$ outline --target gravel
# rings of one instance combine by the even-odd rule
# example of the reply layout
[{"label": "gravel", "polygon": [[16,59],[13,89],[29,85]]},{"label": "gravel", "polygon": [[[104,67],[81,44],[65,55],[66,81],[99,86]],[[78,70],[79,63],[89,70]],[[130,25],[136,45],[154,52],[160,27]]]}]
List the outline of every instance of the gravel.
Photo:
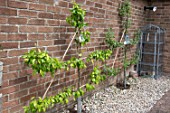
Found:
[{"label": "gravel", "polygon": [[130,89],[122,90],[119,89],[114,86],[111,86],[95,93],[92,97],[88,97],[83,100],[83,106],[85,106],[86,110],[84,110],[88,113],[147,113],[160,98],[169,90],[170,90],[170,76],[163,76],[156,80],[152,78],[138,78],[137,81],[135,81],[131,80],[131,84],[132,82]]}]

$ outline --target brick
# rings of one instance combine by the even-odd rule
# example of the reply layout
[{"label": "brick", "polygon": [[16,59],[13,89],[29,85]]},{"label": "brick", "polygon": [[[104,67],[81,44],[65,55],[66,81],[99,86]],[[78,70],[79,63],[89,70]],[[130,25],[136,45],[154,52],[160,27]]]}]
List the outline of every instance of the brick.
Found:
[{"label": "brick", "polygon": [[7,26],[5,25],[3,26],[4,25],[0,26],[0,32],[8,32],[6,33],[18,32],[18,27],[16,26]]},{"label": "brick", "polygon": [[90,6],[94,6],[94,2],[90,1],[86,1],[86,5]]},{"label": "brick", "polygon": [[[66,45],[62,45],[61,48],[61,50],[66,50],[68,46]],[[67,52],[70,53],[70,51],[73,51],[71,49]]]},{"label": "brick", "polygon": [[8,19],[5,17],[0,17],[0,24],[6,24]]},{"label": "brick", "polygon": [[40,1],[38,0],[21,0],[23,1],[36,3]]},{"label": "brick", "polygon": [[73,8],[73,3],[69,3],[69,8]]},{"label": "brick", "polygon": [[48,25],[51,26],[59,26],[60,25],[60,21],[58,20],[47,20]]},{"label": "brick", "polygon": [[4,58],[7,57],[7,51],[1,51],[0,49],[0,58]]},{"label": "brick", "polygon": [[[51,86],[52,87],[58,85],[59,85],[59,80],[57,80],[53,82]],[[47,86],[48,87],[50,83],[49,83],[45,85]]]},{"label": "brick", "polygon": [[45,38],[44,34],[29,34],[28,36],[28,40],[33,40],[31,41],[40,40],[44,40]]},{"label": "brick", "polygon": [[28,36],[28,40],[33,40],[31,41],[40,40],[44,40],[45,38],[44,34],[29,34]]},{"label": "brick", "polygon": [[34,94],[31,94],[27,96],[23,97],[20,99],[21,103],[25,102],[29,100],[33,97],[36,97],[36,93],[32,93]]},{"label": "brick", "polygon": [[37,84],[42,84],[46,82],[51,80],[51,77],[44,77],[46,78],[41,78],[37,80]]},{"label": "brick", "polygon": [[[29,80],[36,80],[40,79],[40,76],[38,75],[34,76],[29,76]],[[34,87],[36,87],[35,85]],[[37,84],[38,84],[38,83],[37,82]]]},{"label": "brick", "polygon": [[111,5],[112,7],[112,2],[108,1],[107,0],[107,5]]},{"label": "brick", "polygon": [[14,17],[10,18],[9,17],[8,22],[10,24],[26,24],[27,22],[27,18],[12,18]]},{"label": "brick", "polygon": [[67,29],[64,27],[55,27],[54,30],[54,32],[66,32]]},{"label": "brick", "polygon": [[19,29],[20,32],[25,33],[37,33],[37,27],[35,26],[20,26]]},{"label": "brick", "polygon": [[8,53],[9,58],[10,57],[14,56],[18,56],[25,55],[23,54],[29,51],[26,49],[22,49],[20,50],[10,50]]},{"label": "brick", "polygon": [[6,95],[2,97],[2,101],[4,102],[8,102],[9,101],[8,97],[10,96]]},{"label": "brick", "polygon": [[51,46],[47,48],[47,51],[51,52],[49,51],[54,51],[59,50],[57,51],[61,50],[61,47],[59,46]]},{"label": "brick", "polygon": [[56,90],[58,90],[56,91],[61,92],[62,91],[62,87],[63,89],[65,84],[59,84],[61,85],[54,86],[50,88],[50,92],[52,93],[47,95],[51,96],[56,94],[57,93],[52,91]]},{"label": "brick", "polygon": [[40,18],[46,18],[53,19],[53,14],[49,13],[39,13],[38,16]]},{"label": "brick", "polygon": [[102,4],[96,3],[95,2],[95,7],[102,8]]},{"label": "brick", "polygon": [[105,14],[105,10],[101,9],[99,9],[98,12],[104,14]]},{"label": "brick", "polygon": [[0,42],[3,41],[7,41],[7,35],[5,34],[0,34]]},{"label": "brick", "polygon": [[60,26],[70,26],[64,19],[62,20],[60,20]]},{"label": "brick", "polygon": [[[102,14],[96,13],[95,12],[94,17],[99,18],[104,18],[104,15]],[[105,24],[98,24],[97,27],[101,27]]]},{"label": "brick", "polygon": [[3,108],[2,113],[8,113],[8,109],[4,109]]},{"label": "brick", "polygon": [[7,40],[10,41],[22,41],[27,40],[27,34],[10,34],[7,36]]},{"label": "brick", "polygon": [[36,86],[29,89],[29,92],[33,93],[36,92],[41,89],[44,89],[44,85],[38,85],[40,86]]},{"label": "brick", "polygon": [[14,16],[18,15],[17,14],[17,10],[13,9],[5,8],[0,8],[0,15]]},{"label": "brick", "polygon": [[85,0],[74,0],[78,3],[83,4],[85,3]]},{"label": "brick", "polygon": [[23,68],[23,69],[19,71],[19,77],[22,77],[28,75],[32,75],[32,69],[28,68],[28,69]]},{"label": "brick", "polygon": [[9,66],[3,66],[3,73],[5,73],[9,72]]},{"label": "brick", "polygon": [[4,108],[8,108],[13,106],[18,105],[19,101],[18,103],[18,100],[11,100],[13,101],[9,101],[2,104],[3,109]]},{"label": "brick", "polygon": [[19,10],[19,14],[18,12],[19,16],[28,17],[37,17],[38,13],[34,11],[23,10]]},{"label": "brick", "polygon": [[37,84],[36,80],[31,80],[33,81],[26,82],[22,84],[20,84],[20,89],[23,89],[30,88],[36,85]]},{"label": "brick", "polygon": [[97,12],[98,12],[98,8],[91,7],[90,10],[90,11]]},{"label": "brick", "polygon": [[0,42],[0,46],[1,45],[3,49],[11,49],[18,48],[18,42]]},{"label": "brick", "polygon": [[[24,109],[21,109],[19,113],[24,113],[25,112]],[[22,106],[22,108],[23,108],[23,107]]]},{"label": "brick", "polygon": [[14,71],[18,71],[22,69],[22,65],[20,64],[14,64],[9,66],[9,70],[10,72]]},{"label": "brick", "polygon": [[2,85],[0,86],[4,88],[9,86],[9,81],[7,80],[8,81],[3,81]]},{"label": "brick", "polygon": [[55,40],[54,43],[54,45],[65,44],[66,42],[66,40]]},{"label": "brick", "polygon": [[6,6],[7,5],[7,1],[5,0],[0,0],[0,6]]},{"label": "brick", "polygon": [[58,13],[62,12],[61,11],[61,8],[59,7],[51,6],[47,6],[47,12]]},{"label": "brick", "polygon": [[67,28],[67,32],[75,32],[75,28]]},{"label": "brick", "polygon": [[54,19],[65,20],[66,19],[66,15],[62,14],[54,14]]},{"label": "brick", "polygon": [[53,31],[53,27],[38,27],[38,32],[41,33],[52,33]]},{"label": "brick", "polygon": [[48,4],[53,5],[54,4],[54,0],[39,0],[40,3]]},{"label": "brick", "polygon": [[47,40],[52,39],[59,39],[59,34],[47,34],[46,37]]},{"label": "brick", "polygon": [[[64,54],[64,50],[63,52],[61,51],[59,52],[53,52],[53,56],[56,57],[60,57],[58,56],[62,57]],[[63,58],[66,59],[66,58],[67,57]],[[69,57],[68,61],[70,59]],[[56,45],[57,45],[57,44],[56,43]]]},{"label": "brick", "polygon": [[45,11],[46,10],[46,6],[42,4],[29,4],[29,9],[32,10],[41,11]]},{"label": "brick", "polygon": [[68,2],[62,1],[60,1],[58,5],[62,7],[68,7]]},{"label": "brick", "polygon": [[53,40],[40,40],[42,41],[38,41],[38,46],[49,46],[54,45],[53,42]]},{"label": "brick", "polygon": [[8,87],[6,88],[0,89],[0,91],[3,95],[15,92],[19,90],[19,85],[17,85],[15,86]]},{"label": "brick", "polygon": [[[23,106],[22,104],[20,105],[14,106],[9,109],[9,112],[12,113],[19,111],[22,109],[23,109],[24,104]],[[23,112],[25,111],[21,112],[19,113],[25,113]]]},{"label": "brick", "polygon": [[[86,16],[89,17],[93,17],[93,13],[89,12],[86,12]],[[89,25],[89,24],[88,23],[88,25]]]},{"label": "brick", "polygon": [[64,39],[71,38],[70,34],[61,33],[60,36],[61,39]]},{"label": "brick", "polygon": [[36,43],[35,41],[30,41],[32,42],[21,42],[20,44],[20,48],[35,47]]},{"label": "brick", "polygon": [[27,81],[27,75],[26,77],[18,78],[13,80],[9,80],[9,84],[10,86],[20,84]]},{"label": "brick", "polygon": [[70,10],[66,8],[62,8],[61,10],[61,14],[70,15]]},{"label": "brick", "polygon": [[16,57],[12,57],[14,58],[3,58],[0,60],[4,63],[4,67],[6,65],[17,64],[18,62],[18,58]]},{"label": "brick", "polygon": [[28,21],[28,25],[45,25],[45,20],[41,19],[31,19]]},{"label": "brick", "polygon": [[24,2],[12,1],[8,1],[8,6],[14,8],[27,9],[28,5],[28,4]]}]

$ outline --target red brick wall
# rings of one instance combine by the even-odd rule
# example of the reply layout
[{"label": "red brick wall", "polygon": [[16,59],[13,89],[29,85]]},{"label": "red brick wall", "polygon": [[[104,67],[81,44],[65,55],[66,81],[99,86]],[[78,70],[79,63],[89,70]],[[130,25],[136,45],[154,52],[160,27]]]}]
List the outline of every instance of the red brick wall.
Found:
[{"label": "red brick wall", "polygon": [[170,45],[170,21],[169,17],[170,19],[170,11],[169,13],[170,7],[170,1],[166,0],[156,1],[153,0],[152,3],[153,6],[157,6],[157,11],[153,13],[154,12],[147,12],[150,13],[149,20],[153,20],[149,22],[160,26],[166,30],[165,37],[164,36],[165,45],[164,43],[163,59],[163,72],[166,73],[170,73],[170,59],[169,61],[170,57],[170,49],[169,51]]},{"label": "red brick wall", "polygon": [[[3,71],[3,82],[0,91],[3,94],[2,113],[23,113],[23,106],[28,104],[28,102],[32,96],[42,96],[51,78],[50,76],[40,78],[37,76],[31,76],[32,72],[28,67],[24,66],[23,61],[21,57],[24,53],[35,47],[35,44],[40,48],[47,51],[51,56],[61,58],[65,51],[72,36],[75,30],[67,24],[65,20],[69,13],[69,8],[72,8],[71,0],[58,0],[59,2],[54,5],[53,0],[0,0],[0,45],[4,48],[0,52],[0,61],[4,62]],[[77,0],[87,11],[86,21],[90,25],[86,28],[89,29],[91,33],[91,41],[88,45],[84,47],[84,56],[86,56],[91,52],[98,49],[102,48],[104,40],[104,34],[109,27],[113,28],[116,38],[120,37],[121,34],[120,19],[118,15],[118,10],[121,0]],[[58,77],[52,86],[48,95],[55,94],[62,88],[66,85],[74,85],[77,80],[77,75],[74,69],[68,72],[62,71],[57,75]],[[130,30],[130,32],[137,29],[145,24],[145,14],[142,8],[148,3],[144,0],[132,0],[132,16],[133,24]],[[75,48],[71,47],[66,57],[68,59],[75,54]],[[88,67],[85,73],[81,80],[86,81],[88,70],[92,67]],[[168,49],[166,53],[168,55]]]}]

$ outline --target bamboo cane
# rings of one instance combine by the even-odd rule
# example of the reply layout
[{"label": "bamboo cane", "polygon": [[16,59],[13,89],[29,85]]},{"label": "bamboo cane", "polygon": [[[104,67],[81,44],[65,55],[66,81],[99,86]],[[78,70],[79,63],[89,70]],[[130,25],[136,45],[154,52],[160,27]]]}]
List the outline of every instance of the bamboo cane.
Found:
[{"label": "bamboo cane", "polygon": [[[63,61],[72,43],[75,38],[75,37],[77,33],[76,31],[72,38],[64,54],[62,58],[62,62]],[[46,97],[47,93],[50,88],[56,77],[56,74],[55,77],[51,79],[50,83],[45,92],[43,96],[43,99]]]},{"label": "bamboo cane", "polygon": [[[119,51],[120,47],[116,49],[116,54],[113,62],[112,67],[113,68],[115,64]],[[126,30],[124,30],[120,40],[121,43],[122,41]]]}]

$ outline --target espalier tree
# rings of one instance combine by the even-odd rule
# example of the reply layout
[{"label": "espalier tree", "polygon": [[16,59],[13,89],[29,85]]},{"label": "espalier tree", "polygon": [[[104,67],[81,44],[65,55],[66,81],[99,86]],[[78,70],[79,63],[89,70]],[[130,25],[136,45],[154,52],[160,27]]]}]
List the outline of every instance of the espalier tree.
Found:
[{"label": "espalier tree", "polygon": [[[55,74],[59,69],[64,68],[68,69],[69,67],[76,68],[77,68],[79,78],[78,87],[76,91],[72,91],[74,90],[72,88],[68,88],[64,89],[64,91],[54,96],[48,97],[46,97],[46,92],[45,95],[42,99],[41,97],[37,98],[32,98],[30,103],[29,105],[24,107],[25,113],[31,113],[44,112],[49,108],[53,107],[55,104],[59,103],[63,104],[67,104],[70,96],[74,95],[74,98],[77,98],[85,93],[84,92],[80,87],[80,75],[81,77],[80,69],[84,68],[86,67],[85,63],[81,60],[81,47],[87,43],[90,39],[90,32],[86,30],[83,29],[83,28],[88,25],[84,22],[85,10],[81,9],[79,5],[75,3],[74,2],[73,8],[70,10],[71,14],[66,20],[69,24],[75,27],[76,36],[75,40],[77,48],[77,58],[75,57],[72,58],[66,62],[62,62],[55,58],[50,57],[47,53],[40,50],[32,50],[25,54],[23,57],[26,64],[33,69],[34,74],[40,74],[43,78],[46,74],[47,73],[51,73],[52,78],[53,77],[56,77]],[[87,85],[87,89],[92,89],[88,84]],[[48,90],[49,89],[45,90],[48,91]]]},{"label": "espalier tree", "polygon": [[105,35],[105,41],[109,48],[113,51],[115,48],[123,46],[123,44],[122,43],[117,41],[118,40],[115,40],[114,32],[113,32],[112,28],[109,28]]},{"label": "espalier tree", "polygon": [[[131,15],[131,6],[129,1],[127,0],[125,1],[121,4],[121,6],[119,10],[119,14],[122,20],[123,28],[125,31],[125,37],[126,37],[128,33],[128,29],[130,28],[131,24],[131,22],[129,18]],[[123,61],[124,73],[124,78],[123,85],[124,83],[124,88],[126,88],[126,70],[127,68],[130,64],[128,60],[127,59],[126,53],[127,47],[126,43],[124,46],[124,57]]]},{"label": "espalier tree", "polygon": [[[115,36],[113,31],[112,28],[109,28],[105,35],[105,41],[108,46],[113,54],[113,52],[114,52],[116,48],[123,47],[123,43],[119,42],[115,39]],[[104,73],[105,73],[110,76],[116,76],[120,70],[121,69],[117,69],[112,66],[113,67],[110,67],[105,64],[104,69]]]},{"label": "espalier tree", "polygon": [[53,58],[48,55],[47,52],[44,52],[39,49],[37,50],[32,49],[34,50],[31,50],[26,54],[23,56],[24,60],[25,63],[33,69],[33,73],[34,75],[37,74],[41,74],[39,75],[43,77],[47,74],[46,73],[50,72],[52,77],[53,77],[57,70],[61,69],[62,67],[62,62],[60,62],[57,58]]},{"label": "espalier tree", "polygon": [[[123,62],[124,74],[124,78],[123,85],[124,83],[124,88],[126,88],[126,70],[129,66],[133,64],[133,65],[137,63],[139,59],[137,51],[134,55],[133,55],[131,60],[128,60],[127,57],[127,49],[128,45],[136,45],[138,42],[140,38],[140,31],[136,31],[138,32],[135,32],[135,38],[131,39],[129,43],[130,44],[125,44],[124,42],[124,57]],[[124,1],[121,5],[121,6],[119,10],[119,14],[122,20],[123,28],[125,32],[125,37],[127,36],[128,32],[128,30],[131,26],[131,19],[130,21],[131,13],[131,5],[129,1],[130,0],[128,0]]]},{"label": "espalier tree", "polygon": [[123,26],[123,28],[125,29],[125,33],[126,35],[128,31],[128,27],[129,29],[131,25],[131,20],[129,18],[131,15],[131,6],[129,0],[125,0],[121,5],[121,6],[119,10],[119,14],[122,20]]},{"label": "espalier tree", "polygon": [[[64,63],[60,61],[56,58],[53,58],[48,55],[47,52],[42,51],[39,49],[33,49],[24,55],[23,56],[25,64],[32,68],[34,76],[35,74],[39,74],[41,77],[45,77],[46,75],[46,73],[50,73],[53,79],[54,76],[56,76],[55,73],[62,68],[64,68]],[[53,106],[58,103],[65,104],[63,103],[68,103],[69,98],[72,94],[72,92],[71,88],[66,88],[68,89],[64,89],[64,91],[54,96],[42,98],[41,97],[37,98],[32,97],[31,101],[28,106],[25,106],[24,109],[25,113],[31,113],[44,112],[49,108],[53,107]]]},{"label": "espalier tree", "polygon": [[107,56],[104,56],[103,51],[107,51],[105,50],[97,50],[95,51],[88,55],[90,56],[87,57],[87,61],[92,63],[93,67],[93,70],[90,75],[90,83],[93,84],[98,84],[102,81],[106,79],[106,75],[102,74],[102,72],[99,68],[99,65],[98,65],[100,61],[104,62],[106,58],[107,60],[108,58],[111,54],[111,50],[110,52],[109,50]]},{"label": "espalier tree", "polygon": [[[98,84],[106,79],[106,76],[116,76],[118,74],[119,70],[117,69],[113,69],[106,66],[106,60],[110,59],[111,54],[112,56],[112,51],[110,50],[98,50],[96,51],[95,51],[90,54],[89,55],[87,58],[87,62],[91,62],[93,66],[93,70],[90,75],[89,78],[90,78],[90,82],[91,86],[95,86],[92,84]],[[100,66],[100,62],[104,62],[104,64],[105,64],[103,69],[101,71]]]},{"label": "espalier tree", "polygon": [[[134,33],[134,37],[130,42],[131,45],[135,45],[138,44],[141,36],[141,31],[140,30],[136,30]],[[135,53],[133,55],[130,62],[131,65],[136,65],[138,63],[139,59],[139,48],[137,48]]]},{"label": "espalier tree", "polygon": [[87,25],[84,20],[85,18],[86,11],[79,6],[78,4],[74,3],[73,6],[74,7],[70,10],[71,14],[71,15],[66,18],[67,23],[74,27],[75,29],[76,35],[75,40],[77,51],[77,57],[75,57],[71,58],[71,60],[67,62],[67,65],[71,66],[73,68],[77,69],[78,75],[78,82],[77,91],[73,93],[73,94],[75,98],[76,100],[77,98],[77,112],[80,113],[82,112],[81,108],[82,106],[81,97],[84,93],[84,91],[80,88],[81,86],[81,69],[86,67],[86,66],[82,59],[80,58],[82,57],[81,48],[83,46],[88,42],[89,42],[90,38],[90,32],[84,29]]}]

